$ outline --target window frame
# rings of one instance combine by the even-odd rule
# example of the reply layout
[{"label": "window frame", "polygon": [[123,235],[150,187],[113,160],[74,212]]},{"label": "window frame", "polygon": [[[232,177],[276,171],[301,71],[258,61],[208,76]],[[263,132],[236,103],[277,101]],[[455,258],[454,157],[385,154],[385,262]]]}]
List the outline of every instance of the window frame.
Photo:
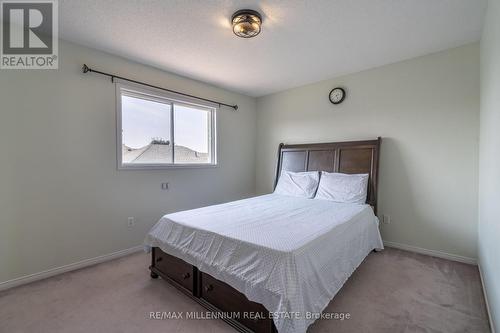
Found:
[{"label": "window frame", "polygon": [[[217,154],[218,148],[216,116],[219,105],[208,102],[201,102],[195,98],[185,97],[174,93],[170,93],[162,90],[144,86],[139,84],[126,83],[116,79],[115,85],[116,103],[116,148],[117,170],[154,170],[200,168],[212,168],[217,167],[218,163]],[[171,105],[170,124],[172,147],[172,163],[143,163],[139,164],[129,163],[123,163],[122,154],[123,135],[122,118],[122,95],[124,92],[128,96]],[[210,132],[209,142],[210,142],[210,163],[175,163],[175,155],[174,104],[194,107],[207,110],[209,112]]]}]

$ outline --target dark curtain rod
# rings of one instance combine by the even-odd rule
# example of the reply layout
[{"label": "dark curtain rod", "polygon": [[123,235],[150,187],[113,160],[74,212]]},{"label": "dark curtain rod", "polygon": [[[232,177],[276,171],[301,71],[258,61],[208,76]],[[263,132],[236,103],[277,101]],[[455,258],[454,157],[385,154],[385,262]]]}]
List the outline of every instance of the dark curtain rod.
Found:
[{"label": "dark curtain rod", "polygon": [[138,84],[165,91],[192,98],[217,104],[220,106],[224,106],[232,108],[235,110],[238,110],[238,105],[231,105],[224,103],[204,98],[184,93],[169,89],[164,88],[157,86],[134,80],[123,77],[116,75],[96,70],[89,68],[85,63],[82,68],[82,72],[85,73],[92,72],[100,74],[106,76],[110,77],[113,82],[115,78]]}]

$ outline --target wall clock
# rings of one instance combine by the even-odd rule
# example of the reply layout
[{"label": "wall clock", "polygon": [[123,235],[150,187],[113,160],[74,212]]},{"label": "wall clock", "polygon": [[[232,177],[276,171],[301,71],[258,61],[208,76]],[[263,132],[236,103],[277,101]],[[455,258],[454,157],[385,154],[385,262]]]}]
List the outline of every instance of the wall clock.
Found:
[{"label": "wall clock", "polygon": [[343,102],[346,96],[346,93],[344,89],[342,88],[338,87],[333,89],[332,89],[329,95],[330,102],[333,104],[339,104]]}]

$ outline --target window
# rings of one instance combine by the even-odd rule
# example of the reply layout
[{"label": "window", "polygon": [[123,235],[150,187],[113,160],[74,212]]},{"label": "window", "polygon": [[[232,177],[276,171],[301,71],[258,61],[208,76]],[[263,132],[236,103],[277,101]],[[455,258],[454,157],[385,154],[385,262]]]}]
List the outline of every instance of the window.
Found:
[{"label": "window", "polygon": [[211,166],[216,165],[215,124],[215,118],[216,108],[212,105],[197,104],[195,99],[180,98],[176,95],[153,89],[117,84],[117,101],[118,145],[117,149],[118,159],[118,168],[123,169],[153,169],[175,167]]}]

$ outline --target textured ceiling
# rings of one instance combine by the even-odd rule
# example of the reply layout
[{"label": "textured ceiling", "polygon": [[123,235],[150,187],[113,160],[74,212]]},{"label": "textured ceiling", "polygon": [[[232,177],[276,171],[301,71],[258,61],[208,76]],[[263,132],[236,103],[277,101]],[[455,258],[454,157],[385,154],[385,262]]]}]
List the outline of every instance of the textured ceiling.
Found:
[{"label": "textured ceiling", "polygon": [[[486,0],[306,0],[271,1],[137,0],[60,0],[60,33],[62,38],[124,57],[165,70],[252,96],[260,96],[298,86],[454,47],[479,40],[486,4]],[[242,8],[256,9],[263,14],[262,33],[253,39],[242,39],[233,35],[230,25],[231,13]]]}]

